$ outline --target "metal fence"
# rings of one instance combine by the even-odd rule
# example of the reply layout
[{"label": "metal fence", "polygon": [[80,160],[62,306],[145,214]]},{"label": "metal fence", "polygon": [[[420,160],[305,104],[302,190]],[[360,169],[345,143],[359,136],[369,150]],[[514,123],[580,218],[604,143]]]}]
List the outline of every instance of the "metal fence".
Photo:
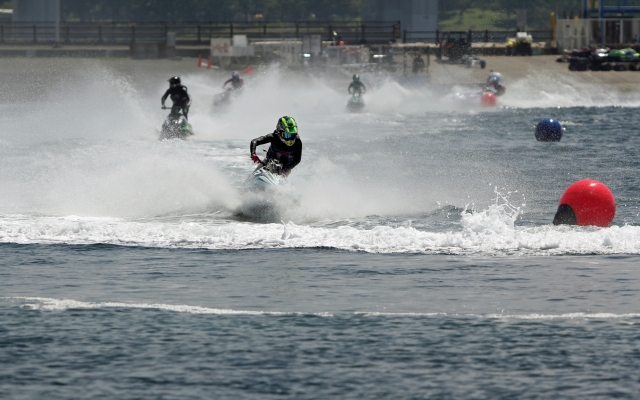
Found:
[{"label": "metal fence", "polygon": [[[61,42],[72,44],[128,44],[134,41],[165,41],[168,32],[175,32],[177,44],[207,44],[210,38],[229,38],[235,35],[246,35],[250,40],[266,39],[297,38],[307,35],[320,35],[323,40],[340,40],[350,44],[375,43],[387,43],[400,39],[400,24],[388,22],[366,22],[344,23],[316,22],[292,22],[204,23],[114,23],[100,24],[64,23],[60,25],[58,34]],[[52,43],[56,41],[56,27],[52,24],[18,23],[0,23],[0,43]]]},{"label": "metal fence", "polygon": [[[403,30],[403,43],[413,43],[420,42],[437,44],[441,40],[451,34],[463,35],[468,41],[478,43],[482,42],[487,43],[505,43],[508,38],[515,38],[517,31],[490,31],[486,30],[482,31],[458,31],[454,32],[450,31],[411,31]],[[542,30],[538,31],[527,31],[532,37],[534,42],[545,42],[552,39],[553,32],[549,30]]]}]

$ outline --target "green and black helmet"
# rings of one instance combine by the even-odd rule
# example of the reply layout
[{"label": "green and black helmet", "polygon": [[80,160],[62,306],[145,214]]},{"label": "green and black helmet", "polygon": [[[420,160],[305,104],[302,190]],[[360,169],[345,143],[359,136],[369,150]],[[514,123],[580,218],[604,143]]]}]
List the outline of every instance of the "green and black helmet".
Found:
[{"label": "green and black helmet", "polygon": [[353,77],[353,82],[359,82],[360,78],[358,74],[354,74]]},{"label": "green and black helmet", "polygon": [[276,130],[280,135],[282,141],[288,146],[292,146],[295,142],[298,136],[298,129],[297,124],[294,118],[288,116],[284,116],[280,118],[277,124]]}]

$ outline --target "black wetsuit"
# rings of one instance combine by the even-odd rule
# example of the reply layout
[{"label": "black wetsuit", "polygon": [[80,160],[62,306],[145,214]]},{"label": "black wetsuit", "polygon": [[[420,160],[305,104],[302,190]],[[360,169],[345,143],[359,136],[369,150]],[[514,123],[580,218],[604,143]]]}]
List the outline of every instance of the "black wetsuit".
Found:
[{"label": "black wetsuit", "polygon": [[351,83],[348,88],[348,92],[351,94],[352,93],[356,93],[361,94],[366,92],[366,90],[365,86],[362,82],[358,81],[359,82],[351,82]]},{"label": "black wetsuit", "polygon": [[262,136],[251,141],[250,148],[251,154],[255,154],[257,146],[270,143],[265,162],[271,159],[274,159],[280,162],[285,170],[289,171],[301,162],[302,145],[299,136],[293,145],[294,146],[288,146],[282,142],[280,135],[274,131],[273,133]]},{"label": "black wetsuit", "polygon": [[172,109],[175,108],[181,108],[184,116],[187,118],[190,102],[190,97],[187,92],[187,87],[182,85],[178,85],[169,88],[165,93],[161,100],[163,106],[166,100],[170,96],[173,103]]},{"label": "black wetsuit", "polygon": [[243,87],[243,83],[244,83],[242,79],[238,77],[233,77],[223,83],[223,87],[230,83],[232,84],[232,88],[235,90],[241,89]]}]

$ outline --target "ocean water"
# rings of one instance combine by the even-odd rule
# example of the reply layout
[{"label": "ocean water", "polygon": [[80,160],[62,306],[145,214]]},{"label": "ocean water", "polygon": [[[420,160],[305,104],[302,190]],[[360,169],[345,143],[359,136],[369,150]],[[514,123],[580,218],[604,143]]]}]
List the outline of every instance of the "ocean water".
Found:
[{"label": "ocean water", "polygon": [[[637,96],[572,81],[570,76],[508,82],[508,91],[495,109],[476,108],[431,91],[428,86],[404,87],[387,78],[362,76],[372,82],[363,113],[346,113],[347,98],[337,77],[307,76],[272,67],[247,78],[247,89],[225,109],[213,109],[213,99],[226,76],[184,63],[76,60],[5,60],[0,80],[6,83],[0,114],[0,272],[0,398],[413,398],[636,398],[640,390],[640,272],[640,200]],[[249,158],[249,140],[270,132],[282,114],[297,118],[303,144],[303,160],[290,176],[291,190],[268,211],[256,209],[262,197],[241,190],[253,167]],[[573,181],[588,178],[604,182],[616,196],[617,212],[610,228],[552,226],[560,195]],[[157,141],[164,113],[158,106],[169,76],[180,74],[195,100],[189,117],[196,135],[186,141]],[[566,129],[560,143],[536,143],[533,132],[537,120],[556,117]]]}]

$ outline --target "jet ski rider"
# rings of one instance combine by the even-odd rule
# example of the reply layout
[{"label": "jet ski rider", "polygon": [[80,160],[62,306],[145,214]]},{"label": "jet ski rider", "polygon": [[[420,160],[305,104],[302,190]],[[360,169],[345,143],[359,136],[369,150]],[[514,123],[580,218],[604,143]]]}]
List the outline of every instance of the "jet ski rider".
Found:
[{"label": "jet ski rider", "polygon": [[232,77],[226,81],[223,85],[223,90],[227,84],[231,83],[233,89],[235,90],[242,89],[244,82],[242,78],[241,79],[237,71],[233,71],[232,73]]},{"label": "jet ski rider", "polygon": [[166,99],[170,96],[173,103],[172,108],[172,113],[176,113],[181,109],[184,116],[186,119],[190,107],[191,99],[187,91],[187,87],[182,85],[180,77],[174,76],[167,81],[170,83],[170,88],[166,91],[161,100],[162,106],[164,110],[165,104]]},{"label": "jet ski rider", "polygon": [[[256,163],[266,164],[269,160],[273,159],[279,162],[283,166],[282,173],[287,177],[292,169],[301,162],[302,144],[299,138],[297,124],[293,117],[284,116],[278,120],[276,128],[274,132],[257,138],[251,141],[250,148],[251,159]],[[262,161],[256,154],[256,147],[270,142],[270,146],[267,152],[266,158]]]},{"label": "jet ski rider", "polygon": [[365,86],[361,81],[360,83],[360,78],[358,74],[354,74],[353,76],[353,80],[350,84],[348,88],[348,92],[349,94],[360,95],[366,92],[366,90]]},{"label": "jet ski rider", "polygon": [[506,91],[506,87],[504,83],[504,79],[500,73],[492,72],[488,76],[485,87],[482,91],[492,93],[496,96],[502,96]]}]

